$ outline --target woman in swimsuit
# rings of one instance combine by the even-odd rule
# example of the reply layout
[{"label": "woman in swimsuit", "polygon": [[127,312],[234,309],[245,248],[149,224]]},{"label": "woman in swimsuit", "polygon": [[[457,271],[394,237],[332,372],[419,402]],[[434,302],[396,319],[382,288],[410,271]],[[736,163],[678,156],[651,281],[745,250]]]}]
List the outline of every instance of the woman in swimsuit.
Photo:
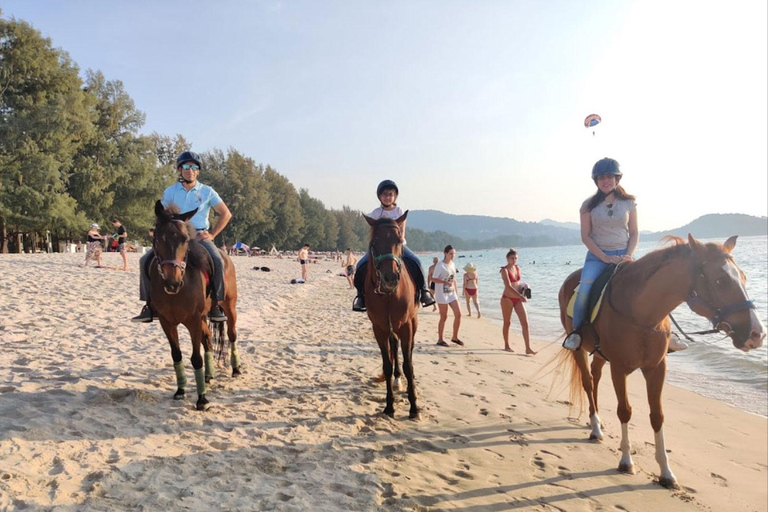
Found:
[{"label": "woman in swimsuit", "polygon": [[469,316],[471,317],[470,297],[471,298],[477,311],[477,317],[480,318],[481,314],[479,310],[478,295],[478,288],[479,278],[476,272],[476,266],[469,262],[464,268],[465,273],[463,280],[463,294],[465,298]]},{"label": "woman in swimsuit", "polygon": [[516,312],[521,324],[522,332],[526,350],[526,354],[531,355],[537,354],[532,349],[530,345],[529,330],[527,314],[524,304],[527,300],[523,294],[520,281],[521,275],[520,269],[517,265],[518,256],[514,249],[510,249],[506,256],[507,261],[507,265],[501,268],[500,272],[504,286],[504,291],[500,301],[503,319],[503,325],[502,332],[505,346],[504,350],[508,352],[513,352],[509,344],[509,331],[511,323],[512,310]]}]

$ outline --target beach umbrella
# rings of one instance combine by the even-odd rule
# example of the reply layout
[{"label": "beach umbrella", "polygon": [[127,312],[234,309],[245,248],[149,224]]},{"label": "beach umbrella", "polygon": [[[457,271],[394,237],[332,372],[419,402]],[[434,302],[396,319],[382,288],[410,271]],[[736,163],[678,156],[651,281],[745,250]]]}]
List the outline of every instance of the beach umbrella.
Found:
[{"label": "beach umbrella", "polygon": [[[584,122],[584,126],[587,128],[593,128],[601,123],[601,118],[599,115],[595,114],[591,114],[585,118]],[[593,137],[595,133],[594,129],[593,130]]]}]

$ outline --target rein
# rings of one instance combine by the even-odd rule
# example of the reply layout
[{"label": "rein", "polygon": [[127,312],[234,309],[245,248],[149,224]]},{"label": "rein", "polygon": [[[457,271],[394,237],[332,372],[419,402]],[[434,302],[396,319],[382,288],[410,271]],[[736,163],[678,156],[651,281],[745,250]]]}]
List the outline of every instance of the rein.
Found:
[{"label": "rein", "polygon": [[376,286],[374,292],[379,295],[386,295],[394,291],[384,293],[386,292],[381,291],[381,285],[382,277],[381,272],[378,268],[378,266],[382,261],[393,260],[397,265],[397,269],[396,274],[399,280],[401,276],[402,266],[402,258],[392,253],[390,253],[379,255],[375,255],[372,244],[369,248],[369,258],[374,268],[376,277],[373,281]]}]

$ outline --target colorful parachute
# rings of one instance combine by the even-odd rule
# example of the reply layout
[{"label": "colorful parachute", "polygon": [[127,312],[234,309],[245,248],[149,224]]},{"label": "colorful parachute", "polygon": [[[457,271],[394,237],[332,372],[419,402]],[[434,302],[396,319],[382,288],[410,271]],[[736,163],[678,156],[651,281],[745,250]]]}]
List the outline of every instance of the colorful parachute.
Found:
[{"label": "colorful parachute", "polygon": [[[592,114],[588,116],[584,119],[584,124],[586,128],[593,128],[599,124],[601,123],[601,117],[596,114]],[[593,137],[595,133],[593,129]]]}]

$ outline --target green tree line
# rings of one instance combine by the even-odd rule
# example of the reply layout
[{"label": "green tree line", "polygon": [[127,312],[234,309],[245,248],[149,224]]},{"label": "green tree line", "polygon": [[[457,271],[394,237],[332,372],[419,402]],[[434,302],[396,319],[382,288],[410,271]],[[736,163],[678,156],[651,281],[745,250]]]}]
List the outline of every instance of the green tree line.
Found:
[{"label": "green tree line", "polygon": [[[145,118],[119,80],[108,80],[101,71],[87,70],[82,74],[65,50],[53,47],[52,42],[24,20],[4,19],[0,10],[0,231],[3,251],[33,249],[44,233],[50,234],[55,251],[59,241],[82,241],[90,223],[105,225],[113,218],[120,219],[129,231],[129,240],[144,239],[154,220],[154,203],[176,179],[175,156],[194,147],[183,135],[141,134]],[[231,244],[238,241],[264,248],[293,249],[306,242],[315,250],[363,250],[367,245],[369,227],[358,211],[348,208],[330,209],[304,189],[296,190],[293,184],[270,165],[264,165],[230,147],[202,152],[203,170],[200,180],[216,189],[233,213],[233,219],[216,241]],[[409,246],[416,250],[440,250],[448,244],[470,249],[479,244],[442,232],[429,233],[408,228]]]}]

